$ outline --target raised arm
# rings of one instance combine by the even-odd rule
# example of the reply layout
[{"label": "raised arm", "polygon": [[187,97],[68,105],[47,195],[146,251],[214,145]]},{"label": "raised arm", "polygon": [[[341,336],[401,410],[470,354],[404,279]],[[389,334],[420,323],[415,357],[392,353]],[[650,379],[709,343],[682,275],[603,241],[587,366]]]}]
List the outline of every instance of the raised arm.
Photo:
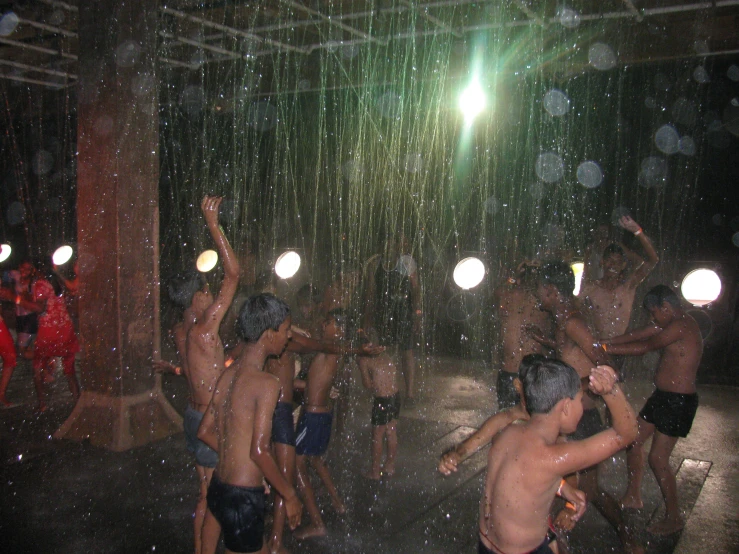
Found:
[{"label": "raised arm", "polygon": [[619,221],[620,226],[626,230],[632,232],[637,238],[641,244],[647,259],[643,259],[641,264],[638,266],[628,279],[628,283],[630,287],[635,288],[650,274],[659,261],[659,257],[650,240],[644,232],[640,225],[628,216],[623,216]]},{"label": "raised arm", "polygon": [[376,346],[371,344],[365,344],[357,348],[349,348],[339,343],[318,340],[293,333],[292,340],[288,343],[287,350],[298,354],[313,352],[318,352],[335,355],[350,355],[375,356],[384,351],[385,347]]},{"label": "raised arm", "polygon": [[302,509],[302,505],[295,490],[285,479],[277,466],[270,447],[273,412],[279,396],[279,382],[275,379],[265,380],[265,385],[257,395],[255,401],[254,424],[250,449],[250,457],[261,470],[267,480],[277,491],[283,497],[288,518],[291,529],[295,529],[299,525]]},{"label": "raised arm", "polygon": [[605,343],[608,353],[619,355],[642,355],[648,352],[659,350],[664,348],[682,338],[684,332],[683,325],[677,322],[673,322],[664,329],[642,340],[637,340],[633,342],[623,343],[619,344]]},{"label": "raised arm", "polygon": [[224,270],[224,278],[217,296],[212,304],[206,311],[202,320],[208,328],[209,332],[217,333],[221,323],[231,304],[239,283],[240,268],[235,254],[218,223],[218,212],[223,197],[216,197],[204,196],[201,206],[209,231],[215,242],[218,253],[223,262]]},{"label": "raised arm", "polygon": [[591,369],[590,382],[590,390],[594,393],[602,396],[610,412],[613,423],[613,427],[582,441],[575,441],[553,445],[545,463],[552,465],[552,471],[560,475],[566,475],[594,465],[611,456],[620,450],[627,447],[635,440],[638,430],[636,414],[617,383],[617,376],[615,370],[608,366],[598,366]]}]

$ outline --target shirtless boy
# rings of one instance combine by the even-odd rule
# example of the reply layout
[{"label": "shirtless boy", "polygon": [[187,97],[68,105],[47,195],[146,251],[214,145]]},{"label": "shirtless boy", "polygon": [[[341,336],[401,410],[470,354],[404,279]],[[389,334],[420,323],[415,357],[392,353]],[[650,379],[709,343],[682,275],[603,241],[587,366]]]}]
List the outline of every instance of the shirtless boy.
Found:
[{"label": "shirtless boy", "polygon": [[531,417],[529,421],[511,424],[498,435],[490,449],[484,493],[480,506],[479,523],[479,550],[480,554],[529,552],[550,553],[558,551],[546,517],[564,476],[599,463],[633,441],[637,430],[634,412],[618,386],[616,373],[608,366],[593,367],[588,379],[590,391],[602,396],[613,414],[614,427],[581,441],[557,442],[559,435],[572,433],[576,428],[583,411],[581,400],[583,395],[579,373],[565,363],[557,360],[548,360],[530,368],[523,383],[524,397]]},{"label": "shirtless boy", "polygon": [[633,233],[639,241],[646,255],[646,260],[635,256],[635,268],[631,271],[627,270],[629,263],[626,253],[620,245],[612,243],[605,248],[601,263],[604,277],[592,280],[593,268],[586,264],[579,296],[589,309],[596,336],[600,339],[605,340],[625,333],[630,321],[636,290],[659,262],[658,256],[650,240],[639,225],[630,216],[622,216],[619,221],[621,227]]},{"label": "shirtless boy", "polygon": [[262,371],[268,357],[281,355],[291,338],[289,306],[269,293],[248,298],[240,311],[237,323],[237,332],[246,343],[239,356],[222,374],[216,383],[211,402],[198,431],[198,438],[218,452],[218,463],[210,481],[207,496],[208,508],[223,529],[226,552],[268,552],[264,540],[265,496],[264,478],[274,487],[283,499],[290,527],[294,528],[299,524],[302,507],[295,490],[282,476],[270,449],[274,408],[279,397],[280,385],[277,378]]},{"label": "shirtless boy", "polygon": [[513,384],[518,375],[520,363],[525,355],[535,353],[542,354],[542,345],[531,337],[525,330],[526,325],[533,325],[539,328],[546,337],[551,336],[552,320],[550,313],[541,310],[535,293],[537,284],[537,266],[525,261],[518,267],[516,279],[508,279],[508,284],[496,288],[495,295],[501,329],[503,357],[502,368],[499,372],[496,386],[498,409],[503,410],[510,408],[518,403],[520,396]]},{"label": "shirtless boy", "polygon": [[[397,369],[391,357],[386,353],[382,353],[374,358],[364,357],[358,359],[358,365],[361,373],[363,386],[373,391],[374,397],[371,418],[373,433],[371,455],[371,470],[364,476],[374,480],[380,480],[383,474],[389,477],[393,476],[395,472],[395,460],[397,452],[397,426],[401,402],[397,384]],[[367,339],[370,344],[378,344],[379,338],[375,331],[371,330]],[[387,441],[387,450],[384,466],[382,462],[382,457],[385,441]]]},{"label": "shirtless boy", "polygon": [[193,272],[186,278],[171,282],[170,296],[185,309],[182,327],[175,326],[174,336],[178,351],[185,354],[182,369],[187,379],[190,392],[190,401],[184,416],[184,429],[189,451],[195,455],[195,462],[200,484],[200,491],[194,519],[195,541],[195,552],[215,551],[220,530],[214,519],[206,514],[206,498],[209,481],[218,460],[216,452],[197,439],[197,431],[210,400],[217,380],[224,368],[224,350],[219,334],[220,324],[230,305],[238,284],[239,266],[232,249],[218,224],[218,212],[222,198],[205,196],[201,204],[201,208],[211,235],[215,242],[224,266],[224,278],[219,293],[214,299],[201,276]]},{"label": "shirtless boy", "polygon": [[680,437],[688,436],[698,405],[698,396],[696,392],[696,375],[701,359],[703,347],[702,337],[696,321],[682,310],[677,296],[668,286],[660,285],[650,290],[644,298],[643,307],[650,312],[654,324],[613,339],[603,344],[609,353],[624,355],[639,355],[652,351],[661,350],[662,354],[655,378],[656,389],[640,412],[638,421],[639,431],[636,441],[627,452],[627,462],[629,473],[629,485],[621,503],[624,508],[642,508],[641,485],[644,472],[644,442],[653,435],[648,461],[656,477],[666,505],[665,518],[649,527],[650,532],[661,535],[670,534],[682,529],[684,522],[679,511],[675,475],[669,465],[670,455]]},{"label": "shirtless boy", "polygon": [[[573,295],[574,275],[569,265],[564,262],[551,262],[543,265],[539,272],[539,283],[537,292],[542,308],[553,314],[555,321],[555,342],[549,341],[535,330],[532,335],[537,340],[554,349],[558,358],[575,369],[582,380],[585,393],[582,399],[583,412],[572,438],[579,441],[594,436],[605,428],[594,400],[585,390],[587,386],[591,368],[595,365],[609,364],[609,359],[603,349],[597,347],[596,342],[583,316],[576,307]],[[623,524],[620,508],[616,500],[598,486],[598,466],[590,467],[585,466],[579,477],[578,485],[586,494],[588,499],[618,532],[625,547],[630,541]]]},{"label": "shirtless boy", "polygon": [[[327,531],[316,502],[314,489],[309,479],[307,462],[309,461],[329,493],[333,507],[339,515],[345,513],[346,509],[338,494],[328,469],[322,458],[327,449],[331,433],[333,413],[329,405],[329,396],[342,356],[338,354],[319,353],[313,359],[309,368],[305,394],[305,408],[298,422],[296,444],[298,482],[311,523],[307,527],[294,534],[297,539],[326,535]],[[341,311],[332,311],[323,322],[322,336],[325,341],[340,340],[344,337],[346,318]]]}]

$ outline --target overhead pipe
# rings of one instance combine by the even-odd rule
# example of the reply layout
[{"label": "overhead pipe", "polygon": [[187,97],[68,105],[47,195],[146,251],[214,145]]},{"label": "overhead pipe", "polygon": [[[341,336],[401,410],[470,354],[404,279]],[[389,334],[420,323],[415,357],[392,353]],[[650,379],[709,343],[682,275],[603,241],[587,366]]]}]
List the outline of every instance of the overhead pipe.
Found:
[{"label": "overhead pipe", "polygon": [[61,89],[65,87],[65,85],[57,83],[50,82],[33,79],[25,77],[7,74],[0,74],[0,78],[13,81],[40,85],[56,89]]},{"label": "overhead pipe", "polygon": [[64,72],[41,67],[37,66],[33,66],[22,63],[4,59],[0,59],[0,65],[5,65],[24,70],[39,72],[50,75],[68,78],[69,79],[77,79],[77,75],[71,74]]},{"label": "overhead pipe", "polygon": [[78,38],[78,34],[74,32],[58,27],[49,25],[35,21],[22,18],[19,18],[19,23],[28,25],[32,27],[60,34],[70,38]]},{"label": "overhead pipe", "polygon": [[77,55],[67,53],[52,49],[29,44],[23,42],[1,37],[0,38],[0,44],[4,44],[15,47],[52,55],[57,55],[63,58],[74,60],[78,59]]}]

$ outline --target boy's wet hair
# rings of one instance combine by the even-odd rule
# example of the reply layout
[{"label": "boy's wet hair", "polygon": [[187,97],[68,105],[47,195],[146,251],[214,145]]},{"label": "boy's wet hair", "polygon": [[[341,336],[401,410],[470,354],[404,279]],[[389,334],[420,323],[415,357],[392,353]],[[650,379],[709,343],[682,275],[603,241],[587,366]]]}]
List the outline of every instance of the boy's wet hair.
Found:
[{"label": "boy's wet hair", "polygon": [[196,270],[191,270],[173,277],[169,281],[167,289],[168,295],[171,301],[182,309],[186,309],[190,307],[194,295],[197,291],[202,290],[206,282],[204,275]]},{"label": "boy's wet hair", "polygon": [[644,298],[643,303],[644,308],[648,310],[661,307],[666,302],[676,308],[680,308],[680,301],[676,293],[672,289],[665,285],[657,285],[647,292]]},{"label": "boy's wet hair", "polygon": [[519,380],[523,383],[527,373],[533,366],[547,359],[547,357],[541,354],[526,354],[522,359],[519,365],[518,372],[518,376]]},{"label": "boy's wet hair", "polygon": [[239,312],[236,323],[236,331],[238,336],[246,342],[257,342],[264,332],[270,328],[276,332],[290,314],[290,308],[284,301],[269,293],[261,293],[249,297],[244,303]]},{"label": "boy's wet hair", "polygon": [[569,365],[562,361],[554,359],[545,359],[530,366],[523,380],[523,392],[527,411],[532,415],[538,413],[549,413],[561,399],[569,398],[574,399],[581,388],[581,381],[576,371]]},{"label": "boy's wet hair", "polygon": [[625,252],[621,246],[615,243],[611,243],[603,250],[603,258],[607,257],[611,255],[615,254],[619,255],[623,257],[625,256]]},{"label": "boy's wet hair", "polygon": [[575,279],[574,274],[570,266],[565,261],[554,261],[544,264],[539,271],[539,283],[543,285],[554,285],[560,293],[566,298],[572,298],[575,285]]}]

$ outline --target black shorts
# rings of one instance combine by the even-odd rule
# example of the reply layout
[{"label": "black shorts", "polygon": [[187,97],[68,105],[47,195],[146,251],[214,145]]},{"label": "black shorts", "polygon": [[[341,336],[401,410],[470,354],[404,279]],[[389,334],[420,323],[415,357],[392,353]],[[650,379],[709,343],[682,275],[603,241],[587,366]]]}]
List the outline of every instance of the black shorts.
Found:
[{"label": "black shorts", "polygon": [[292,411],[293,407],[291,403],[283,402],[278,402],[274,411],[272,425],[272,442],[284,444],[295,447],[295,431]]},{"label": "black shorts", "polygon": [[[534,550],[528,552],[527,554],[554,554],[549,545],[557,539],[555,532],[550,528],[547,533],[543,542]],[[490,549],[479,538],[478,547],[478,554],[497,554],[496,552]]]},{"label": "black shorts", "polygon": [[665,435],[673,437],[686,437],[690,430],[699,404],[698,394],[685,394],[668,392],[656,389],[647,401],[639,414],[640,418],[654,425],[659,432]]},{"label": "black shorts", "polygon": [[386,425],[392,421],[399,418],[400,407],[401,405],[400,394],[398,393],[390,397],[374,397],[372,412],[371,417],[371,422],[373,426],[381,426]]},{"label": "black shorts", "polygon": [[207,496],[207,505],[213,515],[221,525],[225,547],[229,550],[235,552],[259,552],[263,545],[265,510],[265,494],[264,487],[242,487],[223,483],[214,472],[209,486]]},{"label": "black shorts", "polygon": [[332,412],[324,413],[303,412],[298,422],[296,433],[296,454],[300,456],[322,456],[327,450],[331,434],[332,424]]},{"label": "black shorts", "polygon": [[30,335],[37,334],[38,330],[38,315],[35,313],[25,315],[17,315],[15,329],[17,334],[28,334]]},{"label": "black shorts", "polygon": [[583,414],[578,424],[576,431],[569,436],[573,440],[584,440],[606,429],[597,408],[583,410]]},{"label": "black shorts", "polygon": [[499,411],[511,408],[518,404],[520,400],[519,394],[514,385],[514,379],[517,378],[517,374],[501,370],[499,369],[496,387],[498,408]]}]

